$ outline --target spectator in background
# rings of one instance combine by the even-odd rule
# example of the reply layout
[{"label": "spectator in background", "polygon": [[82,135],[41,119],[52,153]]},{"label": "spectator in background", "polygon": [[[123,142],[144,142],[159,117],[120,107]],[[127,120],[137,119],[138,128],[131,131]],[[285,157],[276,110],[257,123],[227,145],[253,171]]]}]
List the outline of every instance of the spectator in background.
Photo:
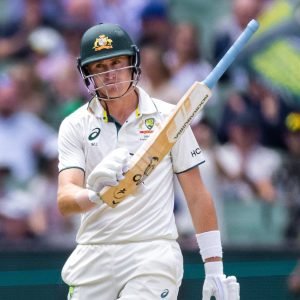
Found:
[{"label": "spectator in background", "polygon": [[80,40],[82,35],[85,30],[86,26],[85,24],[81,24],[75,20],[72,22],[64,22],[60,24],[60,32],[62,36],[65,43],[66,50],[70,57],[74,58],[75,59],[80,56],[79,55],[79,48],[78,44],[80,44]]},{"label": "spectator in background", "polygon": [[1,4],[0,15],[0,37],[6,37],[12,34],[19,23],[23,16],[24,8],[24,0],[2,0],[0,6]]},{"label": "spectator in background", "polygon": [[33,241],[38,241],[45,240],[53,243],[62,238],[64,239],[64,243],[67,244],[67,233],[71,232],[71,224],[60,216],[57,210],[55,201],[57,188],[57,146],[53,152],[54,145],[49,147],[49,142],[53,144],[52,140],[49,140],[43,148],[40,155],[41,160],[40,169],[41,173],[36,173],[35,177],[30,181],[28,188],[20,187],[16,179],[11,172],[10,165],[0,155],[0,244],[15,244]]},{"label": "spectator in background", "polygon": [[16,84],[10,76],[1,74],[0,79],[0,156],[2,161],[6,161],[10,168],[13,176],[19,181],[24,183],[32,177],[37,167],[36,155],[39,151],[44,143],[51,137],[55,136],[56,134],[53,129],[43,122],[36,116],[28,112],[21,111],[19,107],[22,95],[22,91],[18,89]]},{"label": "spectator in background", "polygon": [[264,146],[271,147],[277,149],[281,149],[285,148],[285,142],[283,138],[284,126],[285,128],[284,121],[287,115],[291,109],[280,95],[263,84],[261,83],[259,78],[252,78],[250,75],[249,90],[250,101],[252,101],[252,107],[259,118],[260,126],[261,138],[261,142]]},{"label": "spectator in background", "polygon": [[70,24],[79,24],[83,27],[86,28],[90,26],[94,21],[94,15],[96,11],[96,8],[93,2],[93,0],[62,0],[62,2],[63,12],[59,21],[60,26],[62,26]]},{"label": "spectator in background", "polygon": [[29,219],[32,212],[33,207],[29,205],[31,205],[29,195],[22,191],[15,191],[14,192],[6,195],[1,199],[0,206],[0,223],[1,227],[0,232],[0,243],[4,244],[9,243],[20,243],[26,241],[31,240],[35,237],[33,233],[29,224]]},{"label": "spectator in background", "polygon": [[177,88],[171,81],[171,74],[163,59],[164,54],[163,49],[156,45],[148,43],[148,44],[141,45],[140,51],[141,53],[141,69],[142,69],[140,85],[149,93],[155,98],[161,99],[165,101],[170,103],[175,104],[179,101],[181,96],[181,92]]},{"label": "spectator in background", "polygon": [[221,113],[220,120],[218,123],[218,137],[222,144],[223,143],[228,141],[228,129],[232,119],[248,111],[250,111],[256,115],[258,129],[260,132],[260,141],[264,146],[271,147],[278,149],[283,149],[285,146],[283,139],[284,120],[290,109],[281,97],[260,83],[258,78],[251,75],[247,90],[242,92],[233,91],[229,96]]},{"label": "spectator in background", "polygon": [[35,30],[29,35],[29,45],[31,49],[31,61],[34,63],[36,76],[43,82],[43,93],[47,103],[42,114],[43,119],[45,120],[55,128],[57,128],[63,118],[77,108],[82,104],[83,92],[87,90],[83,85],[80,79],[80,75],[76,68],[74,68],[74,62],[76,58],[71,56],[67,51],[65,42],[63,37],[59,32],[52,28],[43,27]]},{"label": "spectator in background", "polygon": [[168,14],[168,8],[164,1],[154,0],[149,2],[142,10],[140,15],[141,19],[141,31],[139,41],[139,45],[150,42],[165,51],[169,48],[170,38],[171,26]]},{"label": "spectator in background", "polygon": [[[215,35],[212,42],[213,54],[213,63],[215,64],[222,58],[225,53],[245,28],[251,19],[256,19],[263,10],[265,1],[261,0],[231,0],[231,14],[222,20],[217,25]],[[222,77],[220,81],[224,83],[229,83],[229,79],[237,87],[241,88],[247,84],[247,76],[243,70],[235,68],[232,65],[228,70]]]},{"label": "spectator in background", "polygon": [[234,117],[230,122],[228,129],[228,142],[218,148],[216,155],[218,162],[219,170],[223,178],[223,197],[231,199],[236,199],[240,201],[251,201],[258,198],[268,203],[273,203],[276,199],[276,192],[275,187],[272,181],[272,177],[277,170],[280,164],[280,158],[278,153],[271,149],[262,146],[259,140],[259,133],[258,121],[255,114],[250,110],[242,113]]},{"label": "spectator in background", "polygon": [[57,61],[57,74],[51,78],[48,83],[49,85],[49,103],[45,119],[56,128],[58,129],[59,125],[64,118],[71,113],[81,106],[85,101],[84,99],[87,94],[87,89],[83,84],[79,73],[75,67],[74,69],[74,60],[69,56],[64,58],[62,57],[60,61]]},{"label": "spectator in background", "polygon": [[75,225],[77,221],[75,217],[62,217],[58,210],[56,202],[58,183],[57,179],[58,175],[58,160],[57,139],[53,138],[48,140],[43,146],[38,157],[39,157],[39,166],[38,171],[28,184],[26,189],[31,198],[31,202],[34,203],[34,213],[30,216],[29,220],[31,227],[36,235],[46,242],[53,244],[68,244],[73,245],[77,227]]},{"label": "spectator in background", "polygon": [[[94,14],[93,19],[95,23],[110,23],[119,24],[132,36],[134,40],[138,40],[141,34],[141,13],[143,9],[148,2],[153,2],[153,0],[92,0],[94,10],[93,11]],[[70,0],[68,1],[74,1]]]},{"label": "spectator in background", "polygon": [[30,61],[24,60],[19,62],[12,65],[9,70],[12,78],[16,85],[17,90],[22,91],[22,97],[20,98],[20,102],[19,109],[25,112],[29,112],[34,114],[42,118],[46,110],[47,102],[47,86],[36,73]]},{"label": "spectator in background", "polygon": [[39,0],[29,0],[25,1],[20,1],[20,8],[23,9],[21,15],[11,27],[12,29],[7,34],[3,35],[0,39],[0,59],[11,59],[23,57],[28,54],[28,47],[27,40],[30,33],[35,29],[41,26],[45,26],[52,21],[46,17],[43,7],[43,1]]},{"label": "spectator in background", "polygon": [[38,77],[45,81],[51,80],[58,72],[59,64],[62,60],[66,58],[67,54],[64,41],[62,35],[56,30],[52,28],[48,27],[38,27],[37,29],[33,30],[30,34],[28,38],[28,45],[31,51],[30,54],[30,58],[35,68],[36,73]]},{"label": "spectator in background", "polygon": [[174,26],[172,34],[171,46],[166,56],[166,61],[171,72],[172,76],[172,84],[176,86],[180,91],[182,96],[190,87],[194,82],[204,80],[211,70],[211,66],[202,56],[199,47],[199,37],[198,32],[195,26],[189,23],[179,23]]},{"label": "spectator in background", "polygon": [[12,174],[12,171],[9,163],[0,155],[0,243],[19,243],[34,237],[34,234],[29,223],[29,218],[33,210],[33,204],[28,194],[20,188]]},{"label": "spectator in background", "polygon": [[279,192],[280,197],[287,208],[288,214],[288,222],[284,234],[286,242],[295,246],[300,246],[300,112],[294,111],[287,116],[285,120],[285,131],[284,138],[286,145],[286,151],[284,152],[281,166],[275,177]]}]

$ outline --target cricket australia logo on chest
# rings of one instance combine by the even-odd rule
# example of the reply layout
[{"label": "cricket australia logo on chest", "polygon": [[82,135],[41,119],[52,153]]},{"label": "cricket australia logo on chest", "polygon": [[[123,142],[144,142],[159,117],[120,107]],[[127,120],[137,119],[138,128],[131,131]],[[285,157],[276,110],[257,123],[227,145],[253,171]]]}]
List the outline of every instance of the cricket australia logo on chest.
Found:
[{"label": "cricket australia logo on chest", "polygon": [[99,137],[101,130],[99,127],[97,127],[93,128],[89,133],[88,136],[88,140],[91,146],[98,146],[97,138]]},{"label": "cricket australia logo on chest", "polygon": [[157,126],[156,121],[154,118],[148,118],[143,120],[142,120],[140,124],[139,125],[139,136],[140,140],[147,140],[149,137],[154,131],[154,127]]}]

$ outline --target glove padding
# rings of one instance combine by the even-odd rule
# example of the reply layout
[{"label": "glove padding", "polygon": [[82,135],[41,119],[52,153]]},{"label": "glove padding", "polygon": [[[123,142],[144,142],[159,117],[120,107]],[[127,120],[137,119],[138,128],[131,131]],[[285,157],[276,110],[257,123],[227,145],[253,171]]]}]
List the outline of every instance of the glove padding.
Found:
[{"label": "glove padding", "polygon": [[104,158],[95,168],[87,178],[87,188],[96,192],[100,192],[104,186],[116,186],[120,180],[124,179],[124,173],[128,171],[129,167],[129,163],[130,155],[127,149],[123,148],[117,148]]},{"label": "glove padding", "polygon": [[235,276],[231,276],[227,277],[223,274],[223,271],[219,272],[215,270],[223,269],[223,265],[221,268],[217,265],[223,262],[207,262],[205,265],[206,275],[203,287],[203,293],[202,300],[210,300],[213,295],[216,300],[240,300],[240,287]]}]

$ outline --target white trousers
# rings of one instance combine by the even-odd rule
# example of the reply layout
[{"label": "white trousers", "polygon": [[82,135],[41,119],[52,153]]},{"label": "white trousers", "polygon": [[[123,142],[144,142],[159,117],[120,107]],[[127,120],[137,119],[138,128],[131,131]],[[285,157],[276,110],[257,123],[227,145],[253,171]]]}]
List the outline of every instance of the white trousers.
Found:
[{"label": "white trousers", "polygon": [[63,281],[71,287],[68,295],[68,299],[75,300],[114,300],[118,299],[127,300],[176,300],[183,275],[183,259],[181,251],[176,241],[161,240],[155,241],[121,244],[107,245],[78,245],[68,259],[63,268],[62,275]]}]

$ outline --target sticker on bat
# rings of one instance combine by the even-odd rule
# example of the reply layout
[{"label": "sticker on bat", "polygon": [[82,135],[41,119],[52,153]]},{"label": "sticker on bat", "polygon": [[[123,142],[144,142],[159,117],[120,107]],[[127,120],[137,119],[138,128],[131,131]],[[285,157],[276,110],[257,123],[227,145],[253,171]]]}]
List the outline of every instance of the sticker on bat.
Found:
[{"label": "sticker on bat", "polygon": [[137,185],[141,184],[143,182],[144,178],[150,175],[151,173],[155,168],[158,165],[159,161],[159,157],[155,156],[150,158],[150,162],[149,163],[145,169],[144,173],[142,174],[135,174],[132,179],[136,184]]},{"label": "sticker on bat", "polygon": [[[127,192],[126,188],[120,188],[122,189],[115,190],[114,193],[114,198],[119,200],[120,199],[124,198],[127,194]],[[113,199],[113,204],[117,204],[120,202],[117,202],[114,200]]]}]

